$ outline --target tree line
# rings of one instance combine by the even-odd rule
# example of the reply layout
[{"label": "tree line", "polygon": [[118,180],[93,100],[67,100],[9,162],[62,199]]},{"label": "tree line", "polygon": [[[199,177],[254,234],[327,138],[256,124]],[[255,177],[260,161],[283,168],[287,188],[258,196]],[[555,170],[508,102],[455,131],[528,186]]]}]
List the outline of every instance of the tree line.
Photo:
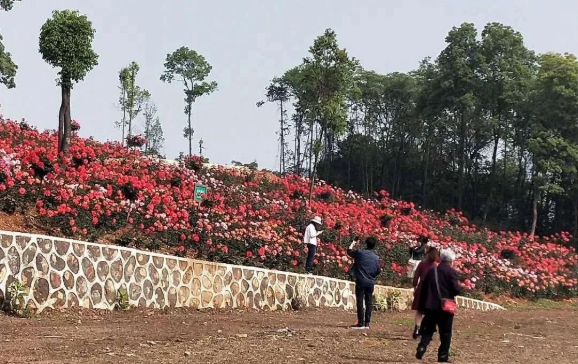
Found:
[{"label": "tree line", "polygon": [[553,53],[539,55],[526,47],[522,35],[510,27],[497,23],[488,23],[479,34],[473,23],[465,23],[450,30],[445,40],[446,46],[437,57],[424,59],[413,72],[381,74],[365,69],[338,44],[335,32],[329,29],[315,40],[303,62],[276,78],[265,89],[265,100],[256,104],[273,103],[279,108],[279,172],[314,176],[345,188],[371,195],[384,188],[395,198],[413,201],[423,208],[441,211],[454,207],[462,211],[476,223],[495,229],[521,229],[532,233],[549,233],[562,230],[578,233],[578,61],[574,55]]},{"label": "tree line", "polygon": [[[53,11],[52,17],[45,22],[40,31],[39,42],[39,51],[45,61],[59,70],[57,83],[61,90],[61,104],[59,112],[58,143],[58,151],[67,155],[72,133],[72,121],[70,105],[73,86],[84,79],[91,70],[98,65],[98,56],[91,47],[96,32],[88,18],[75,10]],[[150,92],[138,85],[137,78],[140,68],[137,62],[133,62],[119,71],[119,87],[120,93],[118,105],[122,113],[122,119],[114,123],[121,131],[121,145],[143,147],[146,154],[159,155],[164,141],[162,126],[157,113],[157,108],[152,99]],[[194,102],[201,96],[210,94],[217,89],[217,83],[205,81],[213,68],[202,55],[186,47],[182,47],[166,56],[165,70],[160,77],[161,82],[171,83],[176,81],[184,85],[186,124],[183,135],[188,141],[188,156],[193,154],[192,141],[194,133],[191,119]],[[10,89],[16,87],[15,79],[18,67],[13,61],[11,55],[5,48],[0,34],[0,83]],[[135,134],[136,127],[135,121],[140,114],[144,117],[143,130],[144,143],[140,144],[141,136]],[[0,11],[10,11],[16,2],[22,0],[0,0]],[[202,138],[199,146],[202,153]],[[130,143],[136,136],[137,142]]]},{"label": "tree line", "polygon": [[[339,46],[335,32],[329,28],[315,40],[303,62],[274,78],[265,91],[265,99],[256,104],[274,103],[279,109],[279,172],[311,176],[311,192],[315,177],[369,195],[381,189],[389,191],[392,197],[416,202],[421,208],[441,211],[455,207],[479,224],[496,229],[520,229],[539,234],[563,230],[578,234],[578,61],[574,55],[553,53],[537,54],[525,46],[523,36],[512,28],[498,23],[488,23],[479,34],[473,24],[465,23],[450,30],[445,40],[446,46],[437,57],[422,60],[414,71],[383,74],[364,69],[360,62]],[[62,95],[59,117],[59,151],[67,154],[71,133],[70,96],[74,84],[81,81],[98,63],[98,55],[91,49],[95,31],[87,18],[76,11],[55,11],[40,30],[39,49],[44,60],[59,70],[58,84]],[[123,143],[134,134],[136,117],[144,116],[145,152],[158,153],[162,145],[162,127],[149,92],[138,85],[139,64],[133,62],[119,71],[119,105],[123,117],[117,122]],[[168,83],[177,82],[183,85],[185,122],[183,133],[188,142],[188,154],[192,155],[194,130],[191,118],[196,98],[215,92],[218,83],[207,80],[212,68],[203,56],[185,46],[166,56],[165,69],[159,80]],[[0,40],[0,82],[9,88],[14,88],[17,68]],[[9,11],[18,0],[0,0],[0,10]],[[201,138],[198,151],[204,150]]]}]

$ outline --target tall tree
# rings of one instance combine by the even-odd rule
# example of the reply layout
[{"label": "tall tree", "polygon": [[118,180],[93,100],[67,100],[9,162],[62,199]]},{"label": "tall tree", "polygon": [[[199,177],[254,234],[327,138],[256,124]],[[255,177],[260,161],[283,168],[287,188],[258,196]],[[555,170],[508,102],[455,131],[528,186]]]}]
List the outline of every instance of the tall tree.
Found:
[{"label": "tall tree", "polygon": [[[534,67],[534,54],[525,47],[522,35],[511,28],[498,23],[489,23],[482,32],[482,37],[480,48],[483,59],[481,64],[482,84],[481,98],[483,103],[484,110],[491,126],[493,142],[489,189],[483,212],[483,222],[485,223],[490,208],[493,203],[494,191],[498,180],[497,165],[497,159],[499,143],[503,140],[503,160],[508,161],[509,143],[518,106],[528,95],[531,77]],[[506,163],[504,163],[504,172],[505,174]]]},{"label": "tall tree", "polygon": [[[6,51],[5,47],[2,42],[3,38],[0,33],[0,83],[5,85],[9,89],[16,87],[15,80],[16,75],[18,67],[13,61],[10,53]],[[12,10],[14,3],[22,0],[0,0],[0,10],[8,11]]]},{"label": "tall tree", "polygon": [[[266,93],[265,94],[267,102],[278,103],[280,112],[280,121],[279,138],[280,148],[279,171],[281,173],[285,173],[286,169],[285,165],[286,163],[286,154],[287,144],[285,138],[288,134],[287,117],[285,104],[289,99],[289,88],[286,82],[283,78],[274,78],[271,83],[266,89]],[[260,107],[266,102],[264,101],[259,101],[256,106]]]},{"label": "tall tree", "polygon": [[330,142],[332,137],[337,137],[346,131],[347,123],[347,97],[354,86],[354,73],[358,64],[356,60],[350,57],[345,49],[339,48],[337,41],[336,33],[328,28],[323,35],[319,36],[309,50],[310,56],[305,58],[303,63],[304,103],[308,108],[313,127],[310,140],[313,157],[309,198],[311,201],[320,152]]},{"label": "tall tree", "polygon": [[444,106],[444,112],[449,116],[453,130],[455,150],[457,157],[457,191],[456,204],[458,209],[462,209],[468,164],[486,145],[484,123],[480,116],[481,109],[479,96],[480,86],[479,68],[482,61],[480,49],[477,39],[477,31],[473,24],[465,23],[458,27],[454,27],[448,34],[446,41],[447,45],[438,58],[439,71],[441,79],[440,85],[441,101]]},{"label": "tall tree", "polygon": [[71,92],[74,83],[83,80],[87,73],[98,64],[98,56],[92,48],[92,43],[95,33],[91,23],[85,15],[81,15],[78,11],[66,10],[62,11],[54,11],[52,18],[47,20],[41,29],[39,40],[39,50],[44,60],[54,67],[60,68],[58,84],[61,88],[62,100],[59,115],[58,142],[58,151],[66,154],[69,148],[71,136]]},{"label": "tall tree", "polygon": [[191,122],[192,105],[198,97],[210,94],[217,89],[217,82],[214,81],[210,82],[205,81],[212,69],[212,67],[203,56],[192,50],[186,47],[181,47],[171,54],[168,54],[164,65],[165,69],[164,73],[160,77],[161,81],[169,83],[176,79],[184,84],[185,102],[185,113],[187,116],[187,126],[184,130],[184,136],[188,139],[189,145],[189,156],[192,156],[192,140],[194,132]]},{"label": "tall tree", "polygon": [[[536,232],[538,217],[538,204],[546,192],[552,195],[566,195],[575,205],[578,197],[571,194],[576,190],[576,186],[563,186],[564,176],[575,176],[577,172],[578,160],[578,112],[578,59],[573,55],[547,54],[540,57],[540,69],[533,98],[534,112],[534,120],[531,137],[529,141],[529,149],[532,154],[533,170],[533,191],[531,235]],[[574,215],[574,230],[577,230],[578,215]],[[578,206],[574,206],[574,213],[578,213]]]},{"label": "tall tree", "polygon": [[162,126],[160,122],[160,119],[157,115],[157,108],[155,104],[150,100],[148,100],[144,107],[144,111],[143,113],[145,121],[144,124],[144,137],[146,138],[145,151],[146,154],[159,154],[162,149],[164,141]]},{"label": "tall tree", "polygon": [[[137,85],[136,78],[140,69],[139,65],[134,61],[126,67],[121,70],[119,76],[122,93],[120,101],[123,112],[123,117],[126,121],[127,131],[128,136],[132,136],[132,130],[133,122],[140,113],[150,97],[150,93],[146,90]],[[128,116],[127,120],[125,116]]]},{"label": "tall tree", "polygon": [[[285,72],[282,77],[283,83],[287,86],[288,96],[294,99],[293,107],[295,111],[292,117],[294,128],[294,147],[292,171],[298,175],[302,175],[303,169],[304,158],[306,158],[307,153],[303,150],[302,139],[307,130],[308,110],[305,94],[303,66],[298,66]],[[311,161],[308,162],[311,166]]]},{"label": "tall tree", "polygon": [[126,80],[128,77],[127,72],[125,67],[119,71],[119,81],[120,85],[119,88],[120,92],[119,101],[119,106],[123,113],[122,120],[115,122],[116,127],[121,128],[121,145],[124,146],[125,144],[126,129],[127,123],[127,110],[125,106],[127,101],[127,92],[126,88],[127,84]]}]

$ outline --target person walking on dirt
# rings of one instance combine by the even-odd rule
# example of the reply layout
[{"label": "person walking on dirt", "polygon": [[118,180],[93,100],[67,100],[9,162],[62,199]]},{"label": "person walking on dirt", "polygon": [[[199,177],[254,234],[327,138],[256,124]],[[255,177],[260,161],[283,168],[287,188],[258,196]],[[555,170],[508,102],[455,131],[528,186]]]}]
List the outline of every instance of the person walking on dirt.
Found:
[{"label": "person walking on dirt", "polygon": [[308,274],[312,274],[313,266],[316,253],[317,249],[317,237],[323,233],[323,231],[318,231],[321,226],[322,222],[321,218],[319,216],[315,216],[308,225],[305,231],[303,240],[306,245],[307,243],[308,250],[306,262],[306,270]]},{"label": "person walking on dirt", "polygon": [[460,294],[461,288],[458,283],[457,274],[452,265],[457,255],[450,249],[441,250],[441,262],[439,266],[435,267],[428,272],[423,282],[419,299],[418,310],[424,313],[421,328],[421,339],[416,351],[416,358],[421,360],[425,354],[435,332],[437,327],[439,331],[441,345],[438,350],[438,362],[449,362],[449,354],[452,335],[452,330],[454,314],[456,306],[455,301],[455,297]]},{"label": "person walking on dirt", "polygon": [[373,237],[368,237],[365,241],[366,249],[353,249],[360,241],[354,240],[347,251],[348,255],[354,259],[354,263],[352,267],[356,285],[355,291],[357,310],[357,324],[351,327],[354,329],[369,329],[370,325],[371,317],[373,306],[373,295],[375,282],[381,270],[378,256],[373,251],[377,244],[377,240]]},{"label": "person walking on dirt", "polygon": [[420,298],[423,282],[428,272],[433,268],[437,266],[440,256],[438,249],[434,247],[430,247],[426,256],[426,260],[419,263],[419,264],[413,278],[414,297],[411,308],[415,311],[415,316],[414,320],[415,324],[414,331],[412,336],[414,340],[418,338],[421,324],[423,316],[423,312],[419,311],[418,306]]},{"label": "person walking on dirt", "polygon": [[423,259],[427,249],[427,245],[429,240],[426,236],[419,236],[418,241],[419,245],[412,245],[409,249],[409,254],[410,258],[408,262],[409,267],[408,276],[409,278],[413,278],[418,265]]}]

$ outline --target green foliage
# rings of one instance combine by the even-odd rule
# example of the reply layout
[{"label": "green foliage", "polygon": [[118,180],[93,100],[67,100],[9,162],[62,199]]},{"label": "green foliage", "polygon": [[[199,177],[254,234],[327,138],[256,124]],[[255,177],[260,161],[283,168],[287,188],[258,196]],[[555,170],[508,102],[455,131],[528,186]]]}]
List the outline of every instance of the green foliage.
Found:
[{"label": "green foliage", "polygon": [[95,67],[98,63],[98,55],[92,50],[92,43],[95,33],[91,23],[85,15],[81,15],[78,11],[65,10],[63,11],[54,11],[52,18],[47,20],[41,28],[39,42],[39,50],[42,55],[43,59],[54,67],[60,68],[58,84],[72,89],[73,83],[83,80],[87,73]]},{"label": "green foliage", "polygon": [[23,283],[18,280],[14,280],[8,287],[7,292],[7,300],[4,307],[5,311],[12,315],[19,317],[29,317],[30,313],[25,306],[25,296],[27,288]]},{"label": "green foliage", "polygon": [[164,73],[161,75],[160,80],[167,83],[171,83],[176,79],[184,84],[185,101],[186,105],[184,111],[188,117],[187,124],[184,130],[184,136],[189,140],[189,156],[192,156],[192,140],[194,133],[191,123],[192,104],[201,96],[210,94],[217,89],[217,82],[214,81],[210,82],[205,81],[212,69],[212,67],[203,56],[192,50],[186,47],[181,47],[171,54],[167,54],[166,61],[164,65],[165,69]]},{"label": "green foliage", "polygon": [[[3,38],[0,33],[0,83],[5,85],[9,89],[16,87],[15,81],[15,77],[17,72],[18,66],[13,62],[12,57],[10,53],[6,51],[5,47],[2,42]],[[22,0],[0,0],[0,10],[8,11],[12,10],[14,3]]]},{"label": "green foliage", "polygon": [[162,126],[160,122],[160,118],[156,115],[157,109],[154,103],[150,100],[148,100],[144,107],[144,116],[145,120],[144,129],[144,137],[146,138],[145,151],[146,154],[152,154],[156,155],[162,150],[164,141],[163,131]]},{"label": "green foliage", "polygon": [[116,299],[115,308],[119,310],[125,310],[129,308],[130,306],[128,296],[128,292],[126,288],[122,287],[117,290],[116,295]]},{"label": "green foliage", "polygon": [[14,3],[22,1],[23,0],[0,0],[0,10],[8,11],[12,10]]},{"label": "green foliage", "polygon": [[333,30],[327,29],[323,35],[319,36],[309,50],[310,56],[304,59],[302,67],[303,76],[302,80],[304,92],[304,103],[309,110],[310,120],[315,120],[323,130],[328,130],[337,135],[345,131],[347,123],[347,97],[354,86],[354,73],[358,64],[356,60],[349,57],[347,51],[338,46],[336,34]]},{"label": "green foliage", "polygon": [[13,61],[10,53],[6,51],[5,47],[2,42],[3,38],[0,34],[0,83],[5,85],[9,89],[16,87],[15,80],[16,75],[18,67]]},{"label": "green foliage", "polygon": [[137,63],[133,61],[119,72],[119,81],[120,79],[122,93],[119,102],[122,112],[128,115],[128,120],[125,120],[126,124],[128,127],[127,136],[132,136],[132,124],[134,120],[140,113],[149,101],[151,96],[149,92],[137,85],[136,80],[140,67]]}]

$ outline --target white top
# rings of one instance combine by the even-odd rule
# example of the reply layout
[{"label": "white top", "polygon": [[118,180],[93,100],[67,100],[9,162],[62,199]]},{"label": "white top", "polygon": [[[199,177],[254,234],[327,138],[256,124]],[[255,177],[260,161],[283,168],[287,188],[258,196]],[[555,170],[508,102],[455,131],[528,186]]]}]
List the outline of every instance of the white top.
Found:
[{"label": "white top", "polygon": [[320,233],[319,231],[318,233],[313,223],[310,223],[307,227],[305,231],[303,240],[305,244],[308,244],[317,245],[317,236],[321,234]]}]

